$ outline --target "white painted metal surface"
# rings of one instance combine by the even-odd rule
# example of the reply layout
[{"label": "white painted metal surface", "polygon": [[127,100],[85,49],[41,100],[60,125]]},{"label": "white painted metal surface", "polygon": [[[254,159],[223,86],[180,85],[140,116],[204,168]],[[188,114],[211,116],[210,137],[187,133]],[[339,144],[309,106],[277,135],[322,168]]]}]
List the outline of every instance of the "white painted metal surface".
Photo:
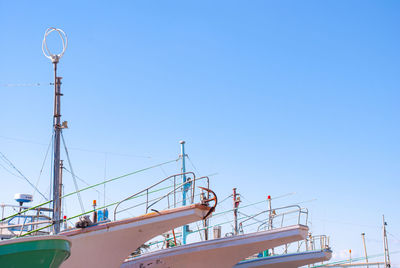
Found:
[{"label": "white painted metal surface", "polygon": [[310,264],[326,261],[330,259],[332,255],[332,251],[328,249],[324,249],[326,250],[309,251],[297,253],[279,255],[249,260],[238,263],[233,267],[237,268],[295,268]]},{"label": "white painted metal surface", "polygon": [[304,239],[307,235],[309,227],[301,225],[295,225],[287,227],[247,234],[205,241],[179,246],[158,251],[143,255],[130,261],[124,263],[120,268],[138,268],[142,267],[151,268],[202,268],[207,267],[230,268],[240,261],[253,254],[269,248]]},{"label": "white painted metal surface", "polygon": [[61,233],[69,238],[72,243],[70,258],[62,264],[61,268],[93,267],[100,268],[108,268],[119,267],[128,256],[131,253],[147,241],[156,236],[179,226],[200,220],[208,213],[209,207],[197,204],[158,212],[154,212],[138,217],[113,222],[105,223],[83,229],[76,229]]}]

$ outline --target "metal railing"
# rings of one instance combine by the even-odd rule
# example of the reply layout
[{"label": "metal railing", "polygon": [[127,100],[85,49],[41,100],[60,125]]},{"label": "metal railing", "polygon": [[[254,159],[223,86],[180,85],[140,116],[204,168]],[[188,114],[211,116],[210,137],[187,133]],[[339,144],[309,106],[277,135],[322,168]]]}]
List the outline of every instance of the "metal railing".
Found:
[{"label": "metal railing", "polygon": [[328,249],[330,248],[329,241],[329,236],[323,235],[311,235],[310,233],[309,237],[307,237],[305,241],[306,245],[306,250],[321,250]]},{"label": "metal railing", "polygon": [[[287,254],[290,252],[294,253],[295,252],[299,253],[301,252],[310,251],[325,250],[330,249],[329,242],[329,236],[323,235],[311,235],[311,233],[309,233],[309,234],[304,240],[295,242],[279,247],[275,248],[275,254]],[[279,248],[281,248],[281,253],[278,252],[280,252]]]},{"label": "metal railing", "polygon": [[[189,199],[190,203],[194,203],[195,195],[195,184],[201,180],[206,180],[207,184],[207,188],[209,188],[209,178],[206,176],[198,178],[197,179],[194,172],[186,172],[172,175],[165,178],[147,188],[140,191],[122,200],[117,203],[114,209],[114,220],[116,220],[116,215],[121,212],[138,207],[138,206],[145,205],[145,213],[148,213],[149,209],[162,200],[167,200],[167,208],[176,207],[177,204],[183,200],[177,201],[177,194],[185,190],[190,191]],[[173,183],[172,190],[161,196],[151,199],[149,198],[150,194],[154,193],[154,188],[171,179],[173,179]],[[117,211],[121,204],[139,197],[145,197],[145,201],[136,205]],[[191,175],[193,178],[188,178],[186,182],[182,183],[177,183],[176,178],[184,176]],[[171,188],[171,186],[161,188],[164,189]],[[155,212],[157,210],[151,209]],[[171,197],[173,202],[171,203]]]},{"label": "metal railing", "polygon": [[[243,228],[250,225],[259,224],[257,231],[263,230],[270,230],[276,228],[281,228],[285,226],[289,226],[288,221],[292,224],[302,224],[307,225],[308,221],[308,208],[303,208],[298,205],[291,205],[262,211],[244,220],[239,223],[239,228],[243,233]],[[250,221],[254,222],[244,225],[243,224]]]}]

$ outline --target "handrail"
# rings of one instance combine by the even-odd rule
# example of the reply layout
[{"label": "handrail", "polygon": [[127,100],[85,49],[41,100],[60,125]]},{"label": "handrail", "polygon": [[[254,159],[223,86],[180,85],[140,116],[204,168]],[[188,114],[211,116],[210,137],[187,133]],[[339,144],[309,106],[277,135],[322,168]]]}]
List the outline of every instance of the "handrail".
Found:
[{"label": "handrail", "polygon": [[[163,196],[160,200],[164,198],[168,195],[173,192],[174,194],[174,200],[176,199],[175,195],[176,189],[176,177],[185,175],[192,174],[193,180],[197,179],[194,172],[185,172],[183,173],[175,174],[167,177],[145,189],[138,192],[124,199],[117,203],[115,208],[114,209],[114,220],[116,220],[116,218],[117,210],[120,204],[131,199],[140,194],[146,192],[146,199],[147,197],[146,206],[146,214],[147,212],[149,207],[148,206],[148,191],[152,188],[156,186],[169,179],[174,178],[174,189],[169,193],[165,196]],[[188,181],[178,186],[179,188],[183,186],[184,185],[191,183],[191,180],[188,180]],[[193,193],[194,195],[194,191],[193,189]]]},{"label": "handrail", "polygon": [[[310,242],[311,246],[311,250],[316,250],[320,249],[321,250],[328,249],[330,248],[329,243],[329,236],[325,235],[313,235],[309,234],[311,235],[306,239],[306,242]],[[307,251],[308,249],[308,244],[307,246]],[[316,246],[319,244],[319,246],[319,247]],[[319,242],[318,244],[318,240]]]},{"label": "handrail", "polygon": [[[63,199],[73,195],[93,188],[107,183],[127,177],[136,174],[146,171],[153,168],[159,167],[163,165],[178,161],[180,159],[176,159],[168,161],[158,164],[137,170],[129,173],[112,178],[84,188],[78,190],[64,195],[60,198]],[[48,201],[18,212],[8,216],[1,219],[0,218],[0,222],[3,222],[18,215],[20,215],[28,211],[35,210],[35,209],[51,203],[54,200],[48,200]]]},{"label": "handrail", "polygon": [[[288,205],[290,206],[286,206],[267,210],[262,211],[246,219],[239,223],[240,228],[243,228],[243,223],[256,218],[256,217],[265,213],[269,214],[268,215],[266,220],[265,218],[264,220],[258,227],[258,232],[263,226],[267,225],[268,229],[272,229],[272,225],[274,217],[275,218],[282,217],[280,227],[282,227],[284,223],[285,214],[286,215],[296,213],[298,213],[297,220],[297,224],[301,224],[301,217],[304,213],[305,216],[306,214],[305,225],[307,225],[308,219],[308,209],[300,207],[299,205]],[[280,211],[283,210],[288,209],[291,208],[296,208],[295,210],[287,211],[277,214],[276,211]]]}]

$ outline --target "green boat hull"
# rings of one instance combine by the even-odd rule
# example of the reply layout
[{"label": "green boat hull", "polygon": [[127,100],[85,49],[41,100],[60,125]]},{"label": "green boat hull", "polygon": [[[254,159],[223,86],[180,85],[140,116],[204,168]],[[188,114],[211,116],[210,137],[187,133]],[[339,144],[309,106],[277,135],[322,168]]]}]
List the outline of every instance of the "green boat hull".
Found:
[{"label": "green boat hull", "polygon": [[66,239],[48,236],[44,237],[33,237],[30,239],[13,239],[9,241],[0,241],[0,267],[15,268],[29,267],[32,268],[45,268],[43,267],[57,268],[70,256],[70,242]]}]

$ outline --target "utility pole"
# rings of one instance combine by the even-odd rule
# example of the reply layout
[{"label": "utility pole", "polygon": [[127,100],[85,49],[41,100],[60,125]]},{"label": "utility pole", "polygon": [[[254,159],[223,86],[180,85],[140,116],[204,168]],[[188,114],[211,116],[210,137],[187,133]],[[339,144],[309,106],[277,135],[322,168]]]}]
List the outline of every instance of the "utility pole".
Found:
[{"label": "utility pole", "polygon": [[388,242],[386,229],[387,223],[385,221],[384,214],[383,216],[383,236],[384,250],[385,264],[385,268],[387,268],[391,267],[389,252],[388,246]]},{"label": "utility pole", "polygon": [[365,239],[365,233],[362,233],[361,235],[362,237],[364,249],[366,262],[367,264],[367,268],[369,267],[368,264],[368,258],[366,246]]},{"label": "utility pole", "polygon": [[233,188],[233,203],[234,221],[234,235],[238,235],[238,220],[237,215],[238,217],[238,209],[240,202],[240,198],[238,193],[237,195],[236,188]]},{"label": "utility pole", "polygon": [[[64,125],[61,124],[61,81],[62,77],[57,77],[57,65],[60,59],[63,55],[66,49],[67,45],[67,39],[66,35],[62,30],[51,27],[46,30],[42,44],[42,50],[45,56],[51,60],[53,64],[54,68],[54,105],[53,122],[54,138],[53,142],[54,146],[53,178],[53,215],[54,233],[60,233],[61,217],[61,210],[60,187],[60,142],[61,132]],[[60,54],[52,54],[49,50],[47,46],[46,39],[48,35],[54,31],[57,32],[62,40],[63,49]]]}]

